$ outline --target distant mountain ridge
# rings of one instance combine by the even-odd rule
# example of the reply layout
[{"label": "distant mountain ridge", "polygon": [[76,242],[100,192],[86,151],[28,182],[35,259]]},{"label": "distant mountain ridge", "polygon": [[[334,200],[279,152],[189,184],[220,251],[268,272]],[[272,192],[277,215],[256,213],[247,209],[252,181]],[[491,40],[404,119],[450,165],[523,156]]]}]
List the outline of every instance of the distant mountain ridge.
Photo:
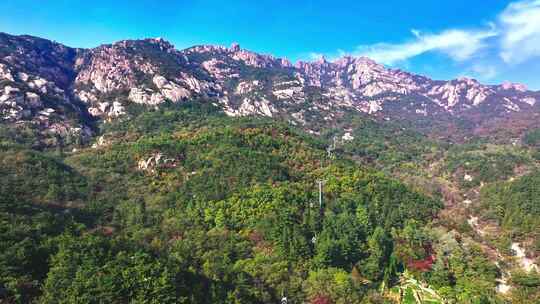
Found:
[{"label": "distant mountain ridge", "polygon": [[126,40],[90,49],[76,49],[38,37],[0,34],[0,121],[11,124],[31,124],[42,132],[65,136],[69,134],[86,138],[93,134],[87,120],[109,120],[126,115],[130,104],[157,106],[167,101],[176,102],[196,99],[211,102],[222,107],[225,113],[232,116],[259,115],[283,118],[314,133],[319,133],[322,125],[335,125],[350,111],[382,120],[398,120],[413,124],[423,131],[443,137],[485,135],[496,129],[510,130],[513,137],[538,122],[540,92],[530,91],[520,84],[484,85],[473,79],[463,78],[447,81],[436,80],[395,69],[389,69],[367,58],[346,56],[332,62],[322,59],[311,62],[299,62],[294,65],[287,60],[242,49],[238,44],[227,47],[204,45],[177,51],[171,43],[162,39]]}]

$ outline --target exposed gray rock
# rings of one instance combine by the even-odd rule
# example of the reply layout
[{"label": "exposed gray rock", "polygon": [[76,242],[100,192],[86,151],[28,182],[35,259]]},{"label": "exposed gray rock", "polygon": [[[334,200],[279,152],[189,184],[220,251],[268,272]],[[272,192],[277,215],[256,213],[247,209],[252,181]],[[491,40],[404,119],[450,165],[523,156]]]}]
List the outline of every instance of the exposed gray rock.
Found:
[{"label": "exposed gray rock", "polygon": [[163,103],[165,100],[163,96],[159,93],[153,91],[149,89],[136,88],[132,88],[129,93],[129,99],[134,102],[139,104],[152,105],[157,105]]},{"label": "exposed gray rock", "polygon": [[[153,82],[160,91],[161,95],[165,98],[173,102],[177,102],[183,99],[185,99],[191,96],[190,91],[184,88],[173,82],[168,81],[165,77],[158,75],[153,77]],[[197,81],[197,86],[194,85],[192,90],[196,91],[201,89]],[[187,81],[190,79],[186,80]]]},{"label": "exposed gray rock", "polygon": [[29,80],[29,75],[23,72],[19,72],[17,75],[17,76],[21,81],[26,82]]},{"label": "exposed gray rock", "polygon": [[177,164],[175,159],[171,158],[167,158],[165,155],[160,152],[156,152],[151,155],[146,159],[140,159],[137,164],[137,166],[140,171],[144,171],[148,173],[156,173],[156,170],[161,167],[176,167]]},{"label": "exposed gray rock", "polygon": [[25,97],[27,103],[33,107],[38,107],[42,106],[41,99],[39,95],[35,93],[31,92],[26,92]]},{"label": "exposed gray rock", "polygon": [[240,51],[240,45],[238,43],[234,42],[231,44],[230,51],[232,52],[236,52]]},{"label": "exposed gray rock", "polygon": [[11,71],[6,64],[0,64],[0,80],[3,80],[14,81],[13,74],[12,76]]}]

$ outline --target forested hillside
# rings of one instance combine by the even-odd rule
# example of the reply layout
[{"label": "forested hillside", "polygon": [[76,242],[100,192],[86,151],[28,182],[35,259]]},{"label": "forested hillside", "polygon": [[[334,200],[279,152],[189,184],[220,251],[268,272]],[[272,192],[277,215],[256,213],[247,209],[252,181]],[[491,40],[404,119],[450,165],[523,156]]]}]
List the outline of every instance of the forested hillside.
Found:
[{"label": "forested hillside", "polygon": [[[353,141],[327,143],[324,138],[315,138],[281,122],[258,118],[231,118],[207,103],[192,102],[181,105],[169,105],[153,110],[136,107],[130,109],[130,118],[102,124],[100,137],[91,145],[70,149],[36,150],[5,137],[1,147],[1,268],[0,295],[5,303],[95,303],[97,298],[102,302],[184,303],[275,303],[285,297],[292,303],[381,303],[418,296],[454,303],[485,303],[502,300],[495,292],[500,271],[476,242],[444,225],[437,224],[444,197],[427,189],[407,186],[390,176],[389,172],[407,172],[407,168],[395,164],[415,163],[419,166],[446,149],[444,144],[431,141],[414,132],[393,138],[388,130],[402,130],[395,126],[381,126],[369,121],[360,122]],[[501,188],[495,184],[482,190],[483,201],[489,201],[485,208],[506,227],[513,226],[525,235],[535,232],[534,197],[536,174]],[[438,295],[432,295],[402,276],[405,270]],[[455,172],[460,153],[451,152],[447,172]],[[525,276],[525,284],[537,284],[534,278]],[[505,205],[491,204],[497,196]],[[319,181],[322,191],[319,201]]]},{"label": "forested hillside", "polygon": [[440,81],[379,65],[370,59],[345,56],[333,62],[323,60],[293,64],[286,60],[245,50],[235,43],[229,48],[205,45],[179,50],[163,39],[126,40],[89,49],[74,49],[42,38],[0,34],[0,303],[299,303],[324,304],[377,303],[540,303],[539,187],[540,183],[540,94],[516,84],[484,85],[470,78]]}]

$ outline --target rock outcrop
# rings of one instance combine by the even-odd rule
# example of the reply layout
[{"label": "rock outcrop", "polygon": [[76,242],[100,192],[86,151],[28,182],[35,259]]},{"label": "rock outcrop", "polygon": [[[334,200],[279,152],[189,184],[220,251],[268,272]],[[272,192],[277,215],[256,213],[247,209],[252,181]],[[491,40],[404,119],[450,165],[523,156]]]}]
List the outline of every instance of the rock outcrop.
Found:
[{"label": "rock outcrop", "polygon": [[151,155],[147,158],[140,159],[137,164],[138,170],[153,174],[157,172],[158,169],[163,168],[167,168],[176,167],[177,163],[175,159],[171,158],[167,158],[165,155],[160,152],[156,152]]}]

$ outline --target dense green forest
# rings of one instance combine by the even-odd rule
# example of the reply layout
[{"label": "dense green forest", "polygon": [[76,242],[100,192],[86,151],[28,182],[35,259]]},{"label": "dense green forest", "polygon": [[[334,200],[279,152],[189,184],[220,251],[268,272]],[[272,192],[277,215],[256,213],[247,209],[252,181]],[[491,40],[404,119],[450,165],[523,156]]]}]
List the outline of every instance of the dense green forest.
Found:
[{"label": "dense green forest", "polygon": [[[167,105],[155,111],[135,106],[130,109],[130,118],[104,124],[94,145],[62,149],[32,149],[35,145],[12,136],[3,137],[0,149],[0,303],[278,303],[285,296],[290,303],[390,303],[413,296],[410,288],[400,292],[405,273],[428,285],[440,299],[452,303],[504,303],[495,291],[499,270],[474,242],[454,231],[433,224],[444,204],[439,198],[411,188],[373,167],[387,168],[401,161],[421,160],[421,155],[437,152],[441,147],[413,132],[398,138],[381,135],[385,129],[366,121],[354,135],[356,140],[328,154],[325,137],[313,137],[284,123],[256,118],[229,118],[210,105],[195,102],[182,105]],[[503,186],[483,189],[486,199],[500,201],[485,208],[504,225],[511,225],[523,233],[538,231],[538,172]],[[533,294],[539,283],[535,276],[523,275],[521,298]],[[477,160],[473,154],[465,156],[456,152],[473,166]],[[509,160],[489,154],[495,165]],[[448,171],[454,173],[456,161],[450,161]]]}]

